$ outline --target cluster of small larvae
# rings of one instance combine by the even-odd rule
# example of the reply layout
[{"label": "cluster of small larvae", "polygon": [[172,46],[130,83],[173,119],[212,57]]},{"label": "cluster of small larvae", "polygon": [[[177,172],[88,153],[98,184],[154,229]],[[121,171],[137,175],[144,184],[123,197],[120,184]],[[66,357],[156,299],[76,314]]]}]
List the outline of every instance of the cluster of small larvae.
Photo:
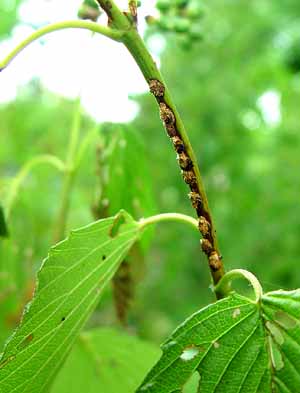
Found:
[{"label": "cluster of small larvae", "polygon": [[158,79],[152,79],[148,81],[149,83],[150,91],[155,97],[159,105],[161,119],[172,142],[177,155],[177,159],[182,172],[183,179],[186,182],[190,189],[189,197],[193,207],[196,210],[199,222],[199,231],[201,232],[202,236],[201,244],[203,252],[208,256],[210,268],[214,271],[218,271],[221,267],[220,257],[214,247],[210,218],[209,214],[205,211],[195,172],[193,166],[193,162],[188,153],[184,142],[176,125],[176,117],[171,109],[164,100],[165,90],[164,86]]}]

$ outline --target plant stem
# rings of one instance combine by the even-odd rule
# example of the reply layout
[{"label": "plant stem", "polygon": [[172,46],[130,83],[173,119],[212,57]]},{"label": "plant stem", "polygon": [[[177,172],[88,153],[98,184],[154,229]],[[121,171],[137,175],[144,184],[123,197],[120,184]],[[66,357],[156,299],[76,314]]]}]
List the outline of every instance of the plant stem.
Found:
[{"label": "plant stem", "polygon": [[259,303],[263,295],[263,291],[261,286],[258,280],[255,275],[248,271],[243,269],[235,269],[226,273],[215,287],[215,291],[218,293],[222,293],[227,292],[229,287],[230,287],[230,282],[233,280],[243,278],[249,281],[252,286],[254,290],[256,299],[256,303]]},{"label": "plant stem", "polygon": [[33,158],[26,163],[25,164],[13,180],[10,189],[7,199],[6,207],[7,217],[9,217],[11,213],[13,205],[18,195],[18,192],[22,184],[32,169],[37,166],[41,164],[48,164],[52,166],[63,173],[65,169],[65,164],[57,157],[52,155],[44,154],[45,155],[40,155]]},{"label": "plant stem", "polygon": [[188,185],[190,189],[189,197],[196,212],[199,220],[198,225],[203,238],[201,239],[202,250],[207,256],[214,285],[216,285],[224,275],[224,268],[217,241],[216,233],[213,222],[196,157],[180,116],[178,112],[168,89],[151,55],[148,51],[142,39],[139,35],[134,24],[115,4],[113,0],[97,0],[99,4],[108,15],[110,25],[117,29],[124,31],[121,40],[132,55],[144,76],[149,86],[151,92],[155,97],[158,103],[160,111],[160,115],[168,134],[172,141],[182,173],[184,180]]},{"label": "plant stem", "polygon": [[173,221],[182,222],[190,225],[195,229],[198,231],[198,224],[197,220],[192,217],[183,214],[175,213],[166,213],[157,215],[144,219],[141,219],[139,222],[141,229],[144,229],[146,226],[154,224],[165,221]]},{"label": "plant stem", "polygon": [[80,128],[81,118],[81,114],[80,99],[78,98],[75,104],[73,123],[71,128],[70,137],[66,161],[65,166],[65,170],[63,183],[61,195],[61,202],[55,226],[53,227],[55,228],[53,238],[54,243],[56,243],[64,238],[68,214],[70,209],[71,195],[76,173],[76,169],[79,167],[76,164],[76,156],[78,144]]},{"label": "plant stem", "polygon": [[123,34],[123,32],[119,30],[118,31],[98,24],[93,22],[78,20],[69,20],[71,21],[66,21],[54,23],[41,28],[36,31],[28,37],[17,46],[8,54],[4,60],[0,62],[0,71],[6,68],[9,63],[25,48],[31,43],[36,40],[45,35],[52,32],[63,29],[72,28],[86,29],[94,32],[99,33],[114,40],[119,41]]}]

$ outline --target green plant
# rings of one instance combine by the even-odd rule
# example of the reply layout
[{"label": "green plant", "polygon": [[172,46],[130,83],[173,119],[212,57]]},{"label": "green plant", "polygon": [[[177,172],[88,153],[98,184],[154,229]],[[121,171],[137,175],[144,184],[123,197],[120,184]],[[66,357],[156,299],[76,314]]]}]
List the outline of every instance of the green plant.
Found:
[{"label": "green plant", "polygon": [[[162,121],[175,149],[184,180],[190,188],[190,198],[198,219],[175,213],[161,214],[137,221],[124,211],[72,232],[69,237],[52,248],[38,275],[38,285],[33,299],[16,331],[6,345],[0,363],[0,392],[40,392],[47,391],[80,330],[94,309],[104,288],[118,271],[129,252],[141,237],[148,226],[164,221],[173,220],[185,223],[200,231],[202,237],[201,246],[207,257],[213,283],[213,290],[219,300],[196,313],[179,327],[162,347],[163,355],[141,384],[140,375],[132,385],[124,386],[124,391],[159,392],[196,391],[198,384],[200,392],[300,392],[299,361],[300,329],[299,290],[289,292],[280,291],[264,294],[256,277],[244,270],[234,270],[225,274],[211,215],[194,152],[179,115],[164,81],[136,29],[137,16],[136,1],[129,1],[129,12],[124,13],[110,0],[98,0],[99,4],[109,18],[109,28],[92,22],[76,21],[58,23],[39,30],[21,44],[1,63],[0,68],[4,69],[17,53],[35,39],[46,33],[62,28],[76,27],[85,28],[120,42],[126,46],[138,64],[158,104]],[[17,179],[22,179],[28,168],[40,161],[56,166],[64,175],[63,195],[54,237],[55,241],[61,240],[64,235],[71,191],[77,170],[88,143],[93,140],[94,130],[79,145],[79,106],[76,106],[68,153],[65,164],[55,157],[43,156],[31,162]],[[81,335],[80,344],[87,351],[100,370],[102,366],[97,357],[97,353],[103,346],[102,339]],[[241,296],[231,290],[231,283],[241,276],[251,283],[255,296]],[[15,183],[6,206],[9,213],[20,180]],[[145,348],[143,354],[148,358],[157,356],[151,348]],[[68,386],[60,384],[53,386],[54,392],[68,390]],[[7,234],[5,220],[1,219],[1,233]],[[127,372],[122,369],[120,373],[126,379],[134,369]],[[135,364],[129,353],[124,362]],[[106,373],[113,372],[114,366],[112,362],[110,367],[106,367]],[[81,368],[77,358],[74,362],[74,367]],[[186,8],[186,2],[177,2],[181,7]],[[103,385],[103,392],[113,388]],[[122,339],[118,337],[118,346],[122,345]],[[113,337],[114,333],[109,332],[107,337]]]}]

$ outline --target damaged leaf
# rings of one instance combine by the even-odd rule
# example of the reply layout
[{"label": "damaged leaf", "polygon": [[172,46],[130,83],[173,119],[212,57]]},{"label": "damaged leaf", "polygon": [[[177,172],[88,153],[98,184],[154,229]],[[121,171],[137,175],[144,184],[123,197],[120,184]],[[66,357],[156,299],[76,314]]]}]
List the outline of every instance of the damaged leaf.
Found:
[{"label": "damaged leaf", "polygon": [[[0,393],[41,393],[47,391],[63,361],[71,348],[80,330],[94,310],[101,296],[102,291],[114,274],[132,246],[139,236],[139,226],[126,212],[122,211],[117,216],[101,220],[85,227],[71,232],[69,238],[52,247],[38,274],[38,283],[33,300],[27,307],[20,325],[5,346],[0,362]],[[111,230],[115,227],[116,219],[118,223],[117,231],[111,237]],[[122,225],[120,219],[122,216]]]},{"label": "damaged leaf", "polygon": [[180,326],[175,331],[162,347],[162,355],[160,360],[149,373],[137,391],[141,393],[170,393],[182,391],[196,372],[199,380],[197,388],[193,392],[210,393],[281,393],[298,391],[300,384],[300,289],[291,292],[279,291],[264,295],[261,303],[256,303],[242,296],[235,294],[206,307],[193,315]]}]

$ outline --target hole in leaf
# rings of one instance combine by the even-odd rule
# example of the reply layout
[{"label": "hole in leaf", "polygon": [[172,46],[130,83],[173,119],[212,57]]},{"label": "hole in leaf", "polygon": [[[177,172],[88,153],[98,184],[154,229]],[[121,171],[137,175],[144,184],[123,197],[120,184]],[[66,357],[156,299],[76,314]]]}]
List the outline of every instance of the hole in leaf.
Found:
[{"label": "hole in leaf", "polygon": [[120,214],[118,215],[117,215],[112,226],[110,230],[110,236],[113,238],[117,236],[119,232],[121,225],[123,225],[126,221],[123,215],[124,214]]},{"label": "hole in leaf", "polygon": [[183,387],[182,393],[188,393],[195,392],[195,393],[199,391],[198,389],[200,381],[200,375],[198,372],[194,372],[190,378],[187,382]]},{"label": "hole in leaf", "polygon": [[280,350],[275,342],[270,335],[269,337],[268,335],[268,340],[269,352],[272,364],[275,370],[279,371],[280,370],[284,367],[284,364],[282,355]]},{"label": "hole in leaf", "polygon": [[63,322],[67,319],[66,318],[64,315],[61,319],[61,322]]},{"label": "hole in leaf", "polygon": [[235,308],[232,314],[232,317],[235,319],[239,317],[241,313],[241,312],[240,308],[236,308],[236,310]]},{"label": "hole in leaf", "polygon": [[185,348],[182,353],[180,357],[183,361],[189,361],[194,359],[199,353],[199,348],[198,348],[194,346],[190,346],[190,347]]},{"label": "hole in leaf", "polygon": [[281,326],[286,329],[293,329],[297,324],[297,320],[288,314],[282,311],[276,311],[275,315],[274,316],[276,322]]},{"label": "hole in leaf", "polygon": [[282,345],[283,345],[284,341],[284,337],[282,333],[278,327],[273,323],[271,321],[267,321],[266,324],[266,326],[272,336],[277,343],[277,344]]},{"label": "hole in leaf", "polygon": [[218,341],[214,341],[212,344],[215,349],[218,349],[220,347],[220,343]]},{"label": "hole in leaf", "polygon": [[103,262],[106,258],[106,255],[103,255],[102,258]]}]

